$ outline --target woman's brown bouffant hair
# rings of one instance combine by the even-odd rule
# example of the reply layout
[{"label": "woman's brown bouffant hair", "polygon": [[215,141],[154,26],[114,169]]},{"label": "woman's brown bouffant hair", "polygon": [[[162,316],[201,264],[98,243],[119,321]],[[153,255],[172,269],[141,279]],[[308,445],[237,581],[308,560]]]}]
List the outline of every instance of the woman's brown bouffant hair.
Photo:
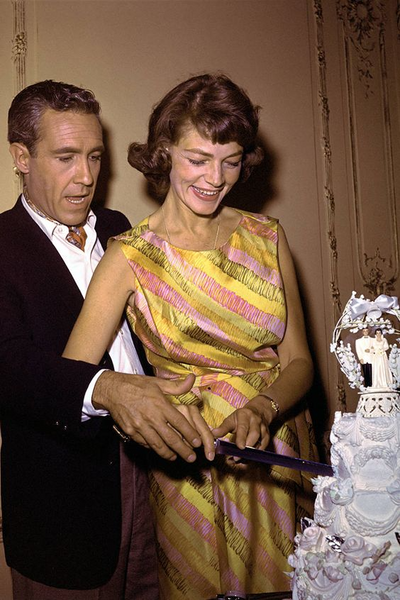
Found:
[{"label": "woman's brown bouffant hair", "polygon": [[245,91],[239,87],[223,74],[205,74],[190,78],[172,89],[154,108],[149,121],[149,132],[146,144],[132,143],[128,151],[128,163],[141,172],[152,185],[157,195],[162,198],[167,194],[170,184],[169,177],[171,162],[168,147],[177,143],[187,127],[193,126],[203,137],[215,143],[223,144],[236,141],[244,150],[240,180],[246,180],[254,167],[263,160],[263,149],[256,143],[259,107],[253,105]]}]

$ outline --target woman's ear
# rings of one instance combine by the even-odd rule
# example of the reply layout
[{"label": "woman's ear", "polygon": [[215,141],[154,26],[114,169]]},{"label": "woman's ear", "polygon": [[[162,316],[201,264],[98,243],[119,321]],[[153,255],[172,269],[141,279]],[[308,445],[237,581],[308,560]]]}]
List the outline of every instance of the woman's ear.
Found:
[{"label": "woman's ear", "polygon": [[27,148],[24,144],[18,142],[14,142],[9,146],[9,151],[14,161],[15,166],[21,173],[25,174],[29,173],[30,154]]}]

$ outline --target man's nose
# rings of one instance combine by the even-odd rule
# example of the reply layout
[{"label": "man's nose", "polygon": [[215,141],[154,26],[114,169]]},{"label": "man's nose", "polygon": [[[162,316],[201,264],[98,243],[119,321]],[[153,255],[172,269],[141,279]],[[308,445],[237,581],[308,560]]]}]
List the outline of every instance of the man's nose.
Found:
[{"label": "man's nose", "polygon": [[87,186],[93,185],[94,181],[94,177],[92,171],[91,166],[87,159],[82,157],[81,159],[77,161],[77,165],[75,175],[75,183],[81,183]]}]

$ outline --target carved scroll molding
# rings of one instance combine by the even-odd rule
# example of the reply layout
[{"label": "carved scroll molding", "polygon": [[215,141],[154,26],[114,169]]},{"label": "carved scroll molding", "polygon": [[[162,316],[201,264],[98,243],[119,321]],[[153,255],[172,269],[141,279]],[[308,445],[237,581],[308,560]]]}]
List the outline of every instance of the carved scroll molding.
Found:
[{"label": "carved scroll molding", "polygon": [[15,67],[14,74],[14,90],[16,94],[26,86],[26,64],[27,42],[27,34],[25,26],[25,0],[13,0],[13,30],[12,53],[12,59]]},{"label": "carved scroll molding", "polygon": [[[324,39],[322,0],[314,0],[315,33],[316,39],[316,53],[318,69],[317,75],[318,81],[318,94],[321,128],[321,148],[323,156],[323,178],[324,200],[327,222],[327,239],[329,247],[329,284],[333,310],[332,317],[332,330],[342,313],[340,294],[338,268],[338,253],[335,222],[335,200],[333,187],[332,158],[330,135],[329,105],[327,91],[327,69]],[[336,387],[337,391],[336,410],[346,411],[346,394],[343,375],[336,363]]]},{"label": "carved scroll molding", "polygon": [[[27,42],[27,37],[25,19],[25,0],[12,0],[13,14],[13,27],[11,49],[11,67],[13,72],[14,88],[14,94],[16,94],[26,86],[26,64]],[[21,182],[19,177],[15,174],[14,179],[14,185],[15,197],[21,192]],[[2,517],[0,513],[0,543],[3,543]],[[11,31],[10,38],[11,40]]]},{"label": "carved scroll molding", "polygon": [[[399,241],[398,237],[392,130],[391,104],[389,95],[386,26],[387,19],[386,8],[389,4],[381,0],[337,0],[337,15],[342,24],[343,39],[352,172],[352,197],[355,220],[355,241],[357,252],[357,268],[364,286],[373,297],[393,291],[399,275]],[[368,155],[367,147],[375,148],[374,165]],[[396,12],[397,28],[399,32],[400,4],[398,0]],[[371,226],[371,219],[375,221],[375,228]]]},{"label": "carved scroll molding", "polygon": [[[13,12],[13,27],[12,50],[11,55],[14,68],[13,70],[14,78],[14,94],[16,94],[22,90],[26,85],[26,65],[27,43],[27,35],[25,17],[25,0],[12,0]],[[21,182],[19,177],[15,174],[14,181],[15,195],[18,195],[21,191]]]}]

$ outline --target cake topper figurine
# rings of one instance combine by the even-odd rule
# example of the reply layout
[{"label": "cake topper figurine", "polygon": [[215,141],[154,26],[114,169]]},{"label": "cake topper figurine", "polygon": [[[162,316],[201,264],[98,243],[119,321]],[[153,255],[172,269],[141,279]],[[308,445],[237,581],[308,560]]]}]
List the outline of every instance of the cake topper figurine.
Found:
[{"label": "cake topper figurine", "polygon": [[[357,410],[363,411],[366,416],[377,416],[381,414],[389,414],[400,410],[400,402],[398,390],[400,386],[400,337],[397,337],[394,343],[389,343],[386,336],[399,336],[398,322],[400,321],[400,311],[398,298],[394,296],[380,295],[374,300],[367,299],[362,295],[358,296],[353,292],[334,330],[330,349],[336,356],[342,371],[346,376],[351,388],[358,388],[361,393],[360,401]],[[350,342],[345,343],[341,338],[345,331],[357,335],[353,348]]]}]

